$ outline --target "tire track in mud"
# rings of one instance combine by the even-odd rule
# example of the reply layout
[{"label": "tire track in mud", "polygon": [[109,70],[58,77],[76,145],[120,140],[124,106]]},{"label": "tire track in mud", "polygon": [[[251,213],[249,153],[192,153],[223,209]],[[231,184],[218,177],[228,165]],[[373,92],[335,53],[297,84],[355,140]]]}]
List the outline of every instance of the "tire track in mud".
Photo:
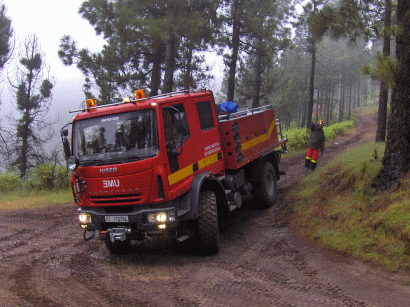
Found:
[{"label": "tire track in mud", "polygon": [[11,276],[14,283],[11,289],[15,294],[29,304],[35,306],[64,306],[57,303],[53,300],[49,298],[38,293],[33,285],[34,281],[32,277],[33,267],[28,264],[27,265],[23,265],[16,270]]},{"label": "tire track in mud", "polygon": [[[77,225],[74,204],[67,204],[45,209],[26,211],[0,212],[0,228],[5,231],[0,234],[0,259],[4,260],[0,267],[2,274],[0,281],[7,281],[0,285],[0,294],[7,295],[9,306],[156,306],[176,307],[215,306],[373,306],[361,299],[361,293],[345,291],[341,284],[323,276],[320,268],[308,260],[308,255],[291,243],[288,225],[291,207],[282,200],[284,196],[280,194],[277,207],[265,210],[245,207],[233,215],[232,221],[221,225],[221,252],[212,256],[199,255],[188,246],[175,246],[154,241],[136,245],[129,255],[111,256],[102,242],[95,240],[85,242]],[[280,193],[286,193],[297,180],[303,176],[303,155],[281,160],[288,173],[279,183]],[[348,138],[329,145],[322,164],[341,151],[366,137],[358,128],[353,144]],[[5,305],[0,296],[0,305]]]},{"label": "tire track in mud", "polygon": [[280,229],[273,229],[273,231],[267,233],[265,237],[251,247],[249,251],[245,252],[241,258],[233,264],[229,265],[239,278],[246,281],[242,290],[251,293],[258,293],[258,297],[264,296],[270,299],[274,306],[288,306],[290,301],[295,302],[297,306],[368,306],[364,302],[354,299],[335,286],[320,283],[316,278],[315,270],[308,266],[303,256],[286,242],[286,230]]}]

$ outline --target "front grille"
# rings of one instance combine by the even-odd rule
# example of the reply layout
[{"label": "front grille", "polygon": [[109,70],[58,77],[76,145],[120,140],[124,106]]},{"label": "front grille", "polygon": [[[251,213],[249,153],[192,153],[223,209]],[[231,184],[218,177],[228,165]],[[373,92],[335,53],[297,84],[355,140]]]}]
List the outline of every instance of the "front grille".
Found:
[{"label": "front grille", "polygon": [[134,206],[106,206],[108,207],[104,207],[105,213],[108,214],[120,214],[129,213],[133,212]]},{"label": "front grille", "polygon": [[127,195],[117,195],[97,196],[91,196],[91,200],[96,204],[100,204],[121,203],[132,203],[141,201],[141,194],[129,194]]}]

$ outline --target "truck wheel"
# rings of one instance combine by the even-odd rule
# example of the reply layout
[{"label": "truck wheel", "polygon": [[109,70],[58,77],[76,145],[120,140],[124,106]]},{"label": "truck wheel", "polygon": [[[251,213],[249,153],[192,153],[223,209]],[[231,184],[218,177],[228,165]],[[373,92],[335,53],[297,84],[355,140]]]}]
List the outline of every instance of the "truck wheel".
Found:
[{"label": "truck wheel", "polygon": [[271,207],[275,204],[277,197],[277,186],[276,173],[271,162],[266,161],[263,166],[259,173],[261,177],[260,176],[261,181],[254,184],[255,193],[254,194],[255,198],[256,198],[263,203],[263,207],[267,208]]},{"label": "truck wheel", "polygon": [[131,244],[130,240],[120,241],[116,241],[112,242],[109,237],[108,235],[105,240],[105,244],[108,250],[113,254],[124,254],[130,251]]},{"label": "truck wheel", "polygon": [[199,196],[198,209],[198,234],[199,242],[201,249],[204,253],[211,254],[219,252],[219,232],[218,219],[216,197],[214,191],[202,191]]}]

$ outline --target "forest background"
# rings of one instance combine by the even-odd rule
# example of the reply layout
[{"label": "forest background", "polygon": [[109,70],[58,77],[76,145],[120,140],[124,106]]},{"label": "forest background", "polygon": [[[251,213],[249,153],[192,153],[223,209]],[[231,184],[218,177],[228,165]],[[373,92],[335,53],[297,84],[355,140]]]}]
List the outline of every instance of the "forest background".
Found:
[{"label": "forest background", "polygon": [[[135,89],[144,88],[149,95],[193,88],[207,87],[217,77],[222,80],[220,88],[215,94],[217,102],[234,101],[242,106],[253,107],[272,103],[285,128],[307,129],[312,121],[322,119],[329,125],[351,119],[351,109],[377,101],[386,111],[378,118],[384,118],[380,124],[383,142],[386,129],[387,98],[379,94],[383,87],[388,90],[393,82],[382,82],[391,79],[395,58],[385,53],[385,41],[391,41],[394,49],[394,26],[398,27],[398,20],[390,19],[391,26],[385,24],[389,3],[391,17],[397,5],[389,1],[364,1],[366,8],[360,7],[362,1],[352,1],[346,16],[346,1],[279,1],[210,0],[206,1],[169,0],[149,1],[127,1],[89,0],[82,3],[78,13],[94,27],[96,34],[104,37],[105,43],[101,51],[92,53],[87,47],[81,49],[69,34],[61,38],[58,55],[66,66],[75,65],[84,75],[85,83],[82,89],[85,99],[96,97],[100,104],[112,103],[130,95]],[[46,146],[63,124],[48,117],[55,82],[35,34],[30,35],[19,45],[13,40],[12,17],[7,15],[7,6],[3,3],[1,14],[1,71],[10,64],[15,66],[14,75],[7,74],[2,81],[11,84],[17,115],[6,119],[2,117],[0,150],[2,167],[8,171],[1,174],[0,182],[18,182],[17,186],[31,186],[39,189],[65,186],[66,173],[60,144],[51,149]],[[222,59],[219,69],[221,76],[214,76],[207,60],[210,56]],[[11,187],[6,185],[1,189],[9,191]],[[12,56],[18,57],[18,61],[11,61]]]}]

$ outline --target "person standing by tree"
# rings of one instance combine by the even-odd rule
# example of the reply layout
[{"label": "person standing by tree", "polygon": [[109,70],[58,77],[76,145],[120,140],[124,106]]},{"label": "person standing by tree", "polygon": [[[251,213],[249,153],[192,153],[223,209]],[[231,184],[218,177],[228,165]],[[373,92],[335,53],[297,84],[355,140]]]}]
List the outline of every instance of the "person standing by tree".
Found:
[{"label": "person standing by tree", "polygon": [[313,172],[316,168],[318,160],[319,152],[323,154],[325,143],[325,137],[323,129],[324,123],[323,119],[317,123],[313,122],[311,125],[311,130],[310,137],[308,141],[308,148],[305,162],[306,172],[308,175],[309,170]]}]

